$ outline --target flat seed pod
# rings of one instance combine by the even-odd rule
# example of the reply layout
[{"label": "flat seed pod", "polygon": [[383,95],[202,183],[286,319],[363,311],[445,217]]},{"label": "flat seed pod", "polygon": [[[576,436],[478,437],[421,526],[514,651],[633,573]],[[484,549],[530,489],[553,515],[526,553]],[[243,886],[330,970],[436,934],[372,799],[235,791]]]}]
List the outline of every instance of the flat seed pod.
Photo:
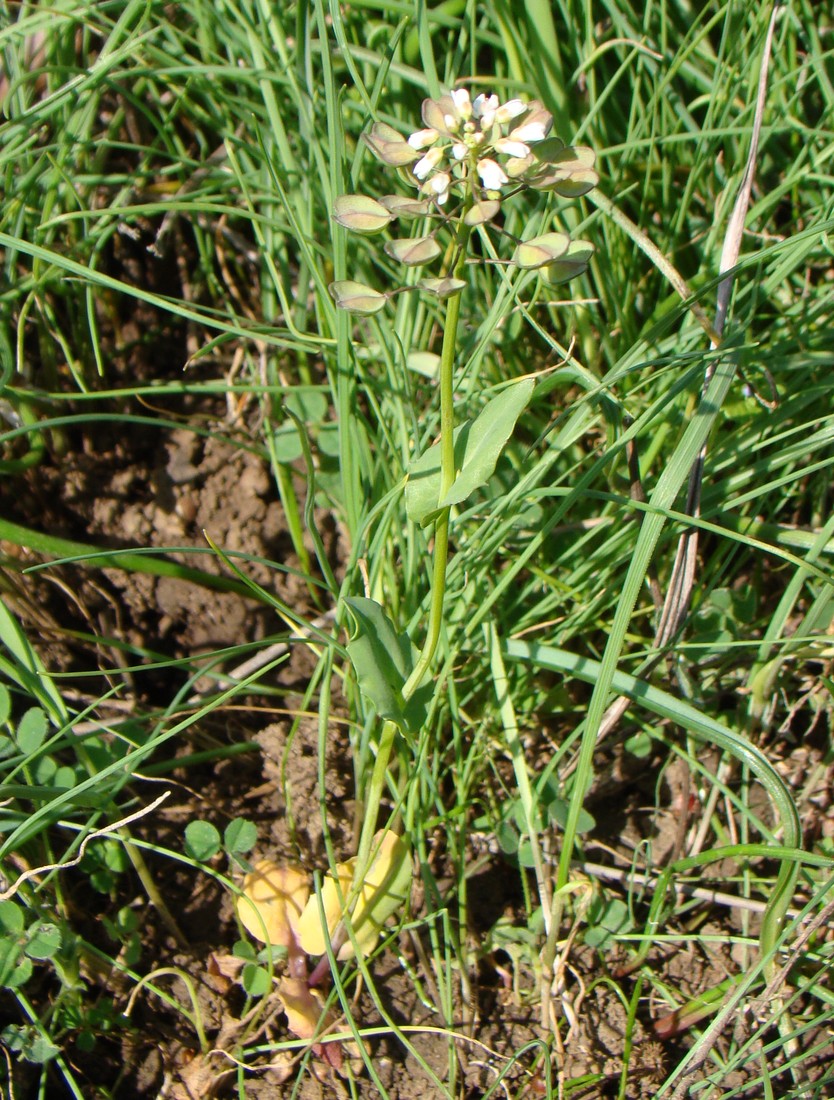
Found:
[{"label": "flat seed pod", "polygon": [[552,263],[566,252],[570,244],[570,238],[565,234],[557,232],[551,232],[531,239],[519,245],[516,249],[512,260],[520,267],[527,269],[535,269]]},{"label": "flat seed pod", "polygon": [[417,285],[422,289],[442,299],[460,292],[466,288],[467,284],[464,280],[449,277],[445,278],[426,278],[419,280]]},{"label": "flat seed pod", "polygon": [[427,237],[394,240],[386,242],[384,250],[388,255],[399,262],[409,266],[420,266],[431,261],[441,254],[441,249],[436,240],[431,236]]},{"label": "flat seed pod", "polygon": [[595,247],[590,242],[583,240],[572,241],[565,255],[544,269],[543,275],[547,283],[554,285],[565,282],[581,274],[586,270]]},{"label": "flat seed pod", "polygon": [[367,315],[374,314],[383,308],[387,300],[385,295],[363,284],[349,280],[339,280],[331,283],[328,288],[336,303],[337,307],[356,314]]},{"label": "flat seed pod", "polygon": [[481,200],[474,203],[472,207],[468,210],[463,219],[466,225],[473,226],[484,224],[494,218],[500,210],[501,206],[500,202],[496,200]]},{"label": "flat seed pod", "polygon": [[558,180],[546,186],[537,185],[540,190],[551,190],[566,198],[578,197],[587,193],[598,185],[599,179],[598,173],[592,169],[584,169],[573,172],[568,178]]},{"label": "flat seed pod", "polygon": [[423,216],[429,213],[430,206],[427,201],[396,195],[387,195],[381,197],[379,201],[394,217],[403,216]]},{"label": "flat seed pod", "polygon": [[341,195],[334,201],[334,220],[344,227],[352,231],[365,234],[372,234],[380,232],[393,220],[394,215],[379,202],[367,196],[361,195]]},{"label": "flat seed pod", "polygon": [[420,152],[411,147],[405,139],[397,131],[387,124],[378,122],[371,127],[370,131],[362,135],[367,145],[377,157],[387,165],[395,167],[402,167],[412,164],[420,158]]}]

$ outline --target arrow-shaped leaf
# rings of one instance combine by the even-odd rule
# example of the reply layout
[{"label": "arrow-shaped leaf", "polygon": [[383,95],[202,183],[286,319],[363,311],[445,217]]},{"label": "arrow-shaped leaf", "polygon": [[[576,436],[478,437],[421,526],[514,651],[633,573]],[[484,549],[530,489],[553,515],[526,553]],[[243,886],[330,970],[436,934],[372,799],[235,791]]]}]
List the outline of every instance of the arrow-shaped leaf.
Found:
[{"label": "arrow-shaped leaf", "polygon": [[524,379],[508,387],[488,403],[475,420],[461,425],[455,433],[455,465],[459,472],[449,492],[440,501],[440,446],[436,443],[411,464],[405,492],[407,513],[412,521],[424,526],[431,522],[442,508],[462,503],[477,489],[484,485],[492,475],[501,453],[512,433],[518,418],[531,399],[535,383],[532,379]]},{"label": "arrow-shaped leaf", "polygon": [[424,720],[427,703],[427,690],[417,691],[407,702],[403,700],[402,689],[414,666],[414,649],[408,635],[399,633],[383,609],[376,601],[361,597],[353,597],[344,600],[357,627],[355,636],[348,644],[347,649],[361,691],[371,701],[379,715],[396,723],[402,729],[415,733]]}]

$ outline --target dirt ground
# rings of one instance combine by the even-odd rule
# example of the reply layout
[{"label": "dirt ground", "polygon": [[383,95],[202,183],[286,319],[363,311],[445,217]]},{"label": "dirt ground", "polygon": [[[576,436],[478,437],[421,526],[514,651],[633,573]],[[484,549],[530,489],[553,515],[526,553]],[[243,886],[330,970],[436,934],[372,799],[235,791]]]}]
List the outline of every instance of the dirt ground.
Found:
[{"label": "dirt ground", "polygon": [[[73,428],[68,450],[0,489],[5,517],[45,532],[106,547],[205,547],[204,530],[221,547],[294,569],[299,567],[267,463],[252,445],[259,408],[184,394],[144,403],[107,399],[101,409],[146,418]],[[66,872],[64,883],[82,936],[112,953],[101,919],[132,903],[141,915],[140,974],[177,966],[191,977],[213,1053],[204,1058],[183,1016],[146,989],[129,1001],[131,984],[114,970],[90,969],[83,975],[92,999],[109,997],[130,1020],[97,1041],[92,1054],[68,1043],[65,1054],[88,1098],[194,1100],[233,1091],[236,1071],[230,1057],[242,1032],[242,992],[229,972],[228,955],[237,936],[229,895],[215,881],[185,865],[148,855],[148,867],[177,927],[174,931],[143,895],[141,882],[128,870],[109,893],[94,893],[83,873]],[[283,628],[272,610],[251,599],[177,580],[110,569],[92,571],[65,566],[25,577],[6,567],[10,601],[52,671],[77,674],[64,685],[79,706],[100,695],[109,681],[120,688],[111,705],[139,715],[167,704],[186,681],[177,667],[131,672],[123,643],[154,658],[185,658],[247,643],[270,644]],[[134,827],[134,836],[180,852],[186,823],[203,818],[222,828],[235,817],[245,817],[259,826],[258,856],[298,860],[311,869],[326,866],[319,792],[315,717],[305,718],[288,747],[293,714],[301,707],[313,661],[300,644],[265,682],[274,694],[252,693],[193,726],[164,750],[170,759],[241,744],[251,748],[229,758],[178,766],[130,786],[131,794],[148,802],[162,791],[171,792],[162,807]],[[473,1099],[486,1095],[545,1096],[551,1086],[536,1058],[543,1038],[538,976],[523,953],[484,948],[496,921],[524,925],[520,872],[483,838],[473,837],[469,928],[459,930],[473,960],[468,1001],[458,992],[459,1095]],[[411,1027],[412,1054],[383,1036],[371,1040],[373,1062],[382,1084],[398,1100],[423,1100],[434,1092],[420,1059],[442,1080],[448,1079],[448,1049],[423,963],[425,943],[406,937],[373,964],[380,1004],[363,991],[356,1014],[366,1027],[385,1026],[385,1017]],[[625,1009],[605,971],[619,961],[577,944],[553,986],[552,1013],[560,1019],[559,1040],[553,1044],[553,1082],[602,1073],[602,1079],[569,1093],[580,1100],[616,1095],[622,1063]],[[653,759],[630,763],[614,750],[601,756],[600,780],[589,802],[598,822],[587,857],[627,867],[636,843],[651,834],[658,864],[673,854],[681,839],[681,816],[697,812],[697,793],[687,774],[670,772],[659,784]],[[111,387],[137,376],[148,383],[179,378],[189,350],[188,335],[140,313],[114,333]],[[351,1085],[318,1057],[308,1058],[300,1089],[292,1091],[298,1065],[265,1052],[245,1076],[250,1099],[374,1097],[379,1088],[362,1072]],[[664,1010],[647,995],[640,1004],[627,1096],[649,1098],[689,1045],[686,1033],[657,1038],[652,1023]],[[726,949],[659,948],[652,957],[660,979],[684,997],[720,982],[739,965]],[[353,769],[346,730],[337,728],[327,751],[326,821],[336,850],[350,851],[354,842]],[[250,576],[306,616],[318,615],[303,580],[274,566],[252,564]],[[785,772],[797,785],[822,749],[806,738],[803,762],[788,737],[784,742]],[[289,1038],[277,1004],[268,1002],[254,1034],[264,1045]],[[333,516],[318,516],[334,569],[349,551]],[[28,1099],[34,1076],[22,1066],[16,1069],[15,1100]],[[182,560],[218,575],[227,570],[211,553]],[[716,907],[705,916],[723,934],[733,927],[733,915]],[[171,996],[187,1004],[181,983],[169,976],[157,980]],[[6,544],[10,565],[32,564],[36,556]],[[160,333],[157,343],[130,339],[155,325]],[[443,880],[444,839],[438,835],[436,877]],[[54,992],[46,985],[33,998],[42,1011]],[[183,693],[183,714],[202,688],[198,683]],[[67,1095],[54,1072],[48,1100]],[[224,664],[234,668],[246,658],[238,652]],[[636,977],[618,981],[629,994]]]}]

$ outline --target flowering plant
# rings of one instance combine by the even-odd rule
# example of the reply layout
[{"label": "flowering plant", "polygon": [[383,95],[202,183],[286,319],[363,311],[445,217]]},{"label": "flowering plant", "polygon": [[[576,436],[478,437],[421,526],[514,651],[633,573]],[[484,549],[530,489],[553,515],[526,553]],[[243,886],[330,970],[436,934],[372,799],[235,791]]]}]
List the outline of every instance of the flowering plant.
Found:
[{"label": "flowering plant", "polygon": [[[377,121],[363,138],[376,157],[405,177],[418,191],[409,195],[387,194],[378,199],[356,193],[338,197],[334,205],[334,219],[348,230],[364,234],[379,234],[399,219],[422,219],[422,233],[385,241],[385,254],[408,267],[423,267],[443,256],[440,274],[419,279],[415,286],[443,300],[442,343],[438,372],[440,427],[439,441],[412,461],[404,493],[408,520],[423,527],[433,525],[431,588],[425,639],[419,651],[406,634],[400,633],[378,602],[364,596],[345,600],[356,629],[347,649],[360,689],[384,721],[372,773],[362,798],[366,809],[352,877],[351,894],[358,897],[369,869],[378,814],[388,780],[387,772],[398,733],[408,739],[425,725],[432,686],[430,674],[442,629],[451,512],[491,479],[497,462],[536,386],[533,377],[513,381],[485,403],[475,419],[455,425],[454,370],[465,266],[471,233],[503,232],[495,222],[505,201],[524,188],[572,199],[597,185],[593,151],[585,147],[568,147],[551,133],[553,118],[540,102],[511,99],[502,103],[496,95],[470,96],[464,88],[422,103],[423,127],[406,138],[388,124]],[[594,250],[588,241],[574,241],[559,229],[518,241],[514,239],[510,263],[521,269],[541,269],[547,281],[560,282],[584,271]],[[395,291],[385,293],[353,280],[336,280],[329,287],[338,307],[361,316],[378,313]],[[334,931],[335,945],[345,942],[343,925]],[[437,241],[442,232],[449,238],[445,248]]]},{"label": "flowering plant", "polygon": [[[399,218],[434,218],[458,231],[456,244],[463,246],[469,230],[494,221],[505,199],[527,187],[569,198],[584,194],[598,183],[593,150],[587,147],[567,147],[559,138],[551,136],[553,117],[538,101],[525,102],[517,98],[501,103],[497,95],[479,95],[472,101],[466,89],[458,89],[435,100],[424,99],[422,117],[425,126],[405,138],[387,123],[377,122],[363,138],[376,157],[390,167],[409,171],[418,196],[386,195],[377,200],[365,195],[341,195],[334,204],[334,219],[350,231],[367,234],[379,233]],[[587,241],[572,241],[564,232],[549,232],[517,245],[511,262],[522,268],[543,268],[549,282],[560,282],[584,271],[593,249]],[[424,266],[443,254],[436,230],[416,236],[389,240],[384,246],[386,254],[407,266]],[[329,287],[338,307],[354,313],[373,314],[383,308],[389,295],[352,280],[337,280]],[[453,254],[440,278],[422,278],[417,286],[442,298],[461,292],[466,283],[459,278],[462,247]]]}]

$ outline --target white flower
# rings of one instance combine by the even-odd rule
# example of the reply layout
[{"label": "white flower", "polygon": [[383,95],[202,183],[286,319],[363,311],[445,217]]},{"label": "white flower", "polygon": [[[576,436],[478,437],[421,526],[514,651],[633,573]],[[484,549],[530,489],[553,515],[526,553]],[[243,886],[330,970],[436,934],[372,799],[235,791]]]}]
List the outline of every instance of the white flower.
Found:
[{"label": "white flower", "polygon": [[484,186],[489,191],[498,191],[503,184],[508,182],[508,177],[501,166],[495,161],[489,158],[483,158],[477,162],[477,170]]},{"label": "white flower", "polygon": [[487,112],[493,113],[500,107],[500,102],[497,95],[489,95],[481,94],[477,96],[472,105],[472,114],[477,119],[482,119]]},{"label": "white flower", "polygon": [[510,138],[499,138],[493,144],[493,148],[500,153],[515,158],[524,158],[530,154],[530,147],[524,143],[519,141],[515,141]]},{"label": "white flower", "polygon": [[419,179],[425,179],[430,173],[443,159],[444,155],[444,151],[442,147],[433,146],[414,166],[413,171],[414,175]]},{"label": "white flower", "polygon": [[531,122],[525,123],[511,131],[510,136],[511,140],[526,142],[544,140],[546,133],[543,124],[532,120]]},{"label": "white flower", "polygon": [[511,140],[524,142],[541,141],[545,139],[551,128],[553,120],[551,114],[538,104],[530,105],[530,112],[526,119],[517,127],[510,131],[509,136]]},{"label": "white flower", "polygon": [[438,205],[444,205],[449,197],[449,190],[451,183],[451,178],[448,173],[442,172],[434,175],[422,185],[421,192],[434,197]]},{"label": "white flower", "polygon": [[464,121],[468,121],[473,115],[473,104],[471,103],[469,93],[467,89],[464,88],[460,89],[456,89],[451,92],[451,97],[460,116]]},{"label": "white flower", "polygon": [[505,125],[514,118],[523,113],[528,109],[528,105],[523,101],[519,99],[514,99],[508,101],[496,109],[495,116],[496,123],[500,125]]},{"label": "white flower", "polygon": [[437,131],[431,128],[427,128],[412,133],[407,140],[409,145],[416,150],[421,150],[433,144],[439,136]]}]

